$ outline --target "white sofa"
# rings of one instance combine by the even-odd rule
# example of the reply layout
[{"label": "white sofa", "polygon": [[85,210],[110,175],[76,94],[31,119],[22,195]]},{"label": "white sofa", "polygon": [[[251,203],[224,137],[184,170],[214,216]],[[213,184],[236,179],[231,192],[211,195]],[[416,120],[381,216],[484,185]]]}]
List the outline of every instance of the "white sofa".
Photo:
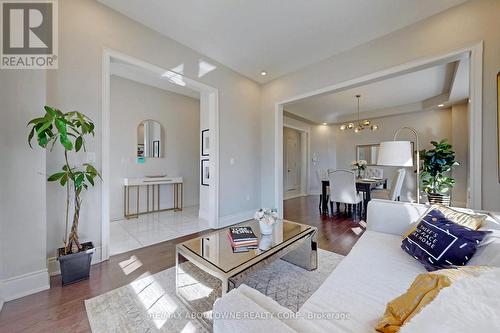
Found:
[{"label": "white sofa", "polygon": [[[355,333],[374,332],[374,326],[384,312],[387,302],[405,292],[417,275],[426,271],[422,265],[400,249],[401,236],[426,210],[428,206],[374,199],[369,203],[367,215],[367,229],[348,255],[342,261],[314,294],[306,302],[296,315],[270,298],[245,285],[233,290],[214,304],[214,333],[273,332],[351,332]],[[500,266],[500,244],[493,244],[498,247],[488,253],[478,251],[471,261],[475,264],[488,264]],[[500,230],[499,224],[489,216],[485,228]],[[322,313],[332,317],[318,318],[317,315]]]}]

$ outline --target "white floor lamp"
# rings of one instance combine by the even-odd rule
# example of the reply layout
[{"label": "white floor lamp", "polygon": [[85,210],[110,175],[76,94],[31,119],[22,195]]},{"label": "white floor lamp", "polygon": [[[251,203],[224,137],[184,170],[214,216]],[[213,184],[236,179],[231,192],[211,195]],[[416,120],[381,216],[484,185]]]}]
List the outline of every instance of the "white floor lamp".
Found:
[{"label": "white floor lamp", "polygon": [[404,129],[412,131],[416,138],[416,157],[417,161],[416,166],[416,199],[417,203],[420,203],[420,168],[419,139],[418,132],[413,128],[407,127],[403,127],[398,129],[395,133],[393,141],[389,141],[381,142],[378,155],[377,165],[384,166],[409,167],[413,167],[413,153],[411,143],[410,141],[396,141],[399,133]]}]

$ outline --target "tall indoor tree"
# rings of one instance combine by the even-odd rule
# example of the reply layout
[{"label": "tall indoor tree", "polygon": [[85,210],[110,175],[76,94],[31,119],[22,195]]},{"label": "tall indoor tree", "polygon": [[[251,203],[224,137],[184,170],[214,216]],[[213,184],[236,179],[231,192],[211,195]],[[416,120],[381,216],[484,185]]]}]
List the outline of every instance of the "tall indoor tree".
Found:
[{"label": "tall indoor tree", "polygon": [[[86,150],[85,140],[88,135],[95,136],[94,132],[95,126],[91,119],[79,112],[73,111],[64,113],[58,109],[50,106],[44,106],[45,114],[43,117],[33,119],[28,123],[28,127],[31,127],[28,136],[28,142],[31,148],[34,137],[41,148],[52,150],[58,142],[64,150],[64,164],[61,170],[49,176],[47,181],[54,182],[58,181],[60,185],[66,189],[66,224],[65,233],[63,238],[64,246],[64,254],[76,253],[82,250],[79,238],[78,231],[80,212],[82,201],[81,196],[82,192],[95,185],[96,178],[102,178],[94,166],[88,163],[77,166],[70,163],[69,153],[79,153],[82,149]],[[71,199],[73,199],[73,213],[71,229],[68,236],[69,219],[70,215]]]}]

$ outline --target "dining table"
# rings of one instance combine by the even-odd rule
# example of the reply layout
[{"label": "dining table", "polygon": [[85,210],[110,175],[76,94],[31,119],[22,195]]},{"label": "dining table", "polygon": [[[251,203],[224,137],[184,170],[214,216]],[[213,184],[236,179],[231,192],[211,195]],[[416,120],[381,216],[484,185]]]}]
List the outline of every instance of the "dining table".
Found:
[{"label": "dining table", "polygon": [[[363,193],[363,216],[367,217],[366,216],[367,207],[368,203],[371,199],[371,192],[375,189],[381,186],[383,189],[387,189],[387,184],[388,178],[356,178],[356,187],[357,191]],[[322,179],[322,193],[321,210],[322,214],[328,214],[328,192],[327,188],[330,187],[330,191],[334,191],[335,187],[330,185],[329,179]]]}]

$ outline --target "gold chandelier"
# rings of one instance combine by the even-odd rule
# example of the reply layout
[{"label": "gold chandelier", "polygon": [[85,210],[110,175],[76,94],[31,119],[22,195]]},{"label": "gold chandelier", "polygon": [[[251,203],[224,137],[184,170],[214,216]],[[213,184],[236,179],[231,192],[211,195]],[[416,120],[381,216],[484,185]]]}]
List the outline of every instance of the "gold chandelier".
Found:
[{"label": "gold chandelier", "polygon": [[359,107],[361,94],[360,96],[359,94],[354,96],[357,98],[357,121],[356,123],[352,122],[347,124],[343,124],[340,126],[340,130],[345,131],[343,130],[349,129],[353,130],[356,134],[357,133],[365,129],[370,129],[373,131],[378,130],[378,125],[376,124],[372,124],[371,121],[366,119],[361,121],[360,118],[360,109]]}]

